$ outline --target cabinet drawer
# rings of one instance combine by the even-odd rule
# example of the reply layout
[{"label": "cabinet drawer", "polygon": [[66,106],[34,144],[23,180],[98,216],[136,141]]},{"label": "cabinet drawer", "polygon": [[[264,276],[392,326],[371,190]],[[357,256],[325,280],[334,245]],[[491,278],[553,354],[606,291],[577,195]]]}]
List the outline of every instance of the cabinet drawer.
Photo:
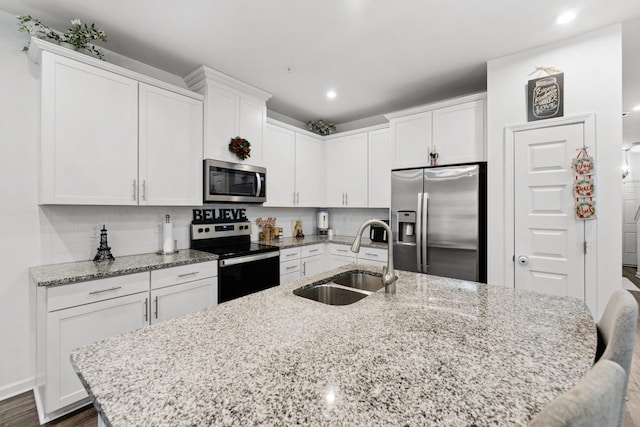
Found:
[{"label": "cabinet drawer", "polygon": [[133,274],[89,281],[48,288],[47,291],[47,311],[50,312],[57,310],[86,304],[137,293],[149,290],[149,283],[150,277],[148,272],[142,272]]},{"label": "cabinet drawer", "polygon": [[280,264],[280,274],[282,277],[282,275],[300,271],[300,261],[296,259],[297,260],[293,260],[282,262]]},{"label": "cabinet drawer", "polygon": [[300,258],[300,254],[301,252],[299,247],[294,248],[282,249],[280,251],[280,262],[283,262],[292,260]]},{"label": "cabinet drawer", "polygon": [[330,247],[330,254],[335,255],[345,256],[347,257],[356,258],[357,255],[350,250],[350,246],[345,245],[331,244]]},{"label": "cabinet drawer", "polygon": [[384,249],[376,248],[365,247],[361,247],[360,251],[358,254],[358,259],[360,260],[385,261],[387,260],[388,251]]},{"label": "cabinet drawer", "polygon": [[317,244],[319,245],[315,245],[303,246],[301,249],[301,258],[305,258],[311,256],[324,255],[325,251],[324,248],[324,244]]},{"label": "cabinet drawer", "polygon": [[209,261],[207,262],[197,263],[164,269],[156,270],[151,271],[151,289],[156,289],[181,283],[184,283],[209,277],[213,277],[218,275],[218,261]]}]

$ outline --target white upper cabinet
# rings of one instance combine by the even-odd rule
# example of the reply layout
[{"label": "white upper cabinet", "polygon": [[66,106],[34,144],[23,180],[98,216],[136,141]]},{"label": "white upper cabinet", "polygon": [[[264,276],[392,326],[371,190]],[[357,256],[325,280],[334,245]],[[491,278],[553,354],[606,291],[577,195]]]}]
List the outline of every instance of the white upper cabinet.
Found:
[{"label": "white upper cabinet", "polygon": [[389,134],[389,128],[369,132],[368,137],[368,207],[389,208],[391,197],[391,187],[392,149]]},{"label": "white upper cabinet", "polygon": [[295,187],[294,183],[295,175],[295,133],[291,130],[269,123],[266,126],[264,142],[263,160],[264,166],[267,170],[267,200],[263,206],[295,206]]},{"label": "white upper cabinet", "polygon": [[485,100],[481,99],[433,110],[433,144],[439,156],[439,164],[449,164],[481,161],[485,159],[484,149],[485,131]]},{"label": "white upper cabinet", "polygon": [[203,103],[200,95],[138,74],[87,56],[44,42],[35,40],[31,43],[40,49],[41,55],[31,54],[42,64],[42,120],[40,154],[40,204],[145,205],[179,206],[202,204],[202,171]]},{"label": "white upper cabinet", "polygon": [[42,104],[40,199],[40,204],[78,204],[137,205],[138,165],[138,84],[135,80],[48,52],[42,52]]},{"label": "white upper cabinet", "polygon": [[[208,67],[201,66],[185,77],[186,83],[191,89],[205,95],[205,130],[204,157],[231,162],[241,162],[253,165],[263,165],[263,143],[266,121],[266,102],[272,95]],[[229,141],[237,135],[245,139],[251,144],[251,156],[243,161],[237,158],[228,148]]]},{"label": "white upper cabinet", "polygon": [[317,207],[325,205],[325,185],[326,180],[325,171],[325,150],[324,143],[321,138],[306,135],[299,133],[295,133],[295,190],[296,206],[307,207]]},{"label": "white upper cabinet", "polygon": [[367,179],[368,158],[367,154],[368,148],[368,134],[364,132],[346,136],[329,139],[325,141],[326,151],[326,183],[327,187],[326,206],[331,207],[367,207],[368,192]]},{"label": "white upper cabinet", "polygon": [[390,129],[393,142],[393,168],[406,168],[410,167],[423,166],[428,164],[429,154],[432,144],[432,111],[391,119],[390,125]]},{"label": "white upper cabinet", "polygon": [[393,168],[421,167],[430,165],[430,152],[438,153],[437,165],[442,165],[481,161],[485,161],[485,104],[486,94],[476,94],[385,115],[390,121],[390,133],[393,150]]},{"label": "white upper cabinet", "polygon": [[201,101],[183,96],[164,89],[140,83],[139,94],[140,103],[139,134],[139,175],[142,187],[139,203],[143,205],[178,206],[202,205],[202,169],[203,105]]}]

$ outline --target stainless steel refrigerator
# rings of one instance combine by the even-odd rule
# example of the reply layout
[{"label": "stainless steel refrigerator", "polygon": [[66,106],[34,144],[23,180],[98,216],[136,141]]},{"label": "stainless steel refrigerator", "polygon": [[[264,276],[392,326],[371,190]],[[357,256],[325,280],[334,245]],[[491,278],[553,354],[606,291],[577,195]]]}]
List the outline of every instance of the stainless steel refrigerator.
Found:
[{"label": "stainless steel refrigerator", "polygon": [[391,209],[391,223],[393,235],[394,265],[398,269],[486,283],[486,162],[396,170],[392,170]]}]

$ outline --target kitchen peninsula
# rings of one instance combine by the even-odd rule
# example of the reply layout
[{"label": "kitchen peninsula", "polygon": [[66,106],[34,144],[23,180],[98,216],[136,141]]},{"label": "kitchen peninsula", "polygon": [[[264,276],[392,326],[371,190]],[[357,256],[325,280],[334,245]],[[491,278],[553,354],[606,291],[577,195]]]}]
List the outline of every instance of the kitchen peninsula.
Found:
[{"label": "kitchen peninsula", "polygon": [[577,383],[591,367],[596,345],[595,323],[582,301],[427,275],[399,271],[396,296],[386,297],[383,289],[349,306],[330,306],[293,295],[292,290],[353,269],[372,270],[368,266],[352,264],[276,287],[191,314],[92,344],[72,352],[71,361],[106,425],[247,425],[276,424],[330,425],[525,425],[545,404]]}]

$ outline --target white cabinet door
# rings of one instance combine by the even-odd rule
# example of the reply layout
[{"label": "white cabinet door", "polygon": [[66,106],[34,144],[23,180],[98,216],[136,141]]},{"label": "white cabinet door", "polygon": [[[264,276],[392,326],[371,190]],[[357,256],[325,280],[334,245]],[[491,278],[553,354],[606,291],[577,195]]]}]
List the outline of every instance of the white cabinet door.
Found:
[{"label": "white cabinet door", "polygon": [[329,254],[327,261],[327,269],[331,269],[346,265],[353,263],[356,263],[356,258],[352,257],[336,255],[334,254]]},{"label": "white cabinet door", "polygon": [[202,204],[202,182],[203,102],[195,99],[160,88],[140,83],[139,93],[140,97],[139,132],[139,165],[140,205],[181,206],[197,206]]},{"label": "white cabinet door", "polygon": [[439,155],[438,163],[441,165],[481,161],[485,159],[484,151],[485,131],[485,101],[481,99],[435,110],[433,112],[433,141],[434,149]]},{"label": "white cabinet door", "polygon": [[390,125],[391,136],[394,153],[394,168],[401,168],[421,166],[425,166],[429,164],[429,154],[432,144],[432,112],[428,111],[394,119],[391,120]]},{"label": "white cabinet door", "polygon": [[245,96],[241,96],[239,102],[239,136],[249,141],[251,145],[250,157],[246,159],[243,163],[262,166],[264,163],[264,145],[263,141],[266,121],[266,106],[265,102]]},{"label": "white cabinet door", "polygon": [[40,204],[51,204],[137,205],[136,191],[138,171],[138,84],[135,80],[47,52],[42,52],[42,104]]},{"label": "white cabinet door", "polygon": [[47,314],[47,334],[46,389],[45,402],[46,412],[51,412],[88,396],[71,365],[69,357],[71,351],[79,347],[142,327],[148,323],[148,292],[136,294],[51,312]]},{"label": "white cabinet door", "polygon": [[295,150],[295,136],[293,131],[270,124],[266,124],[263,155],[263,162],[268,172],[267,193],[267,200],[263,206],[293,206],[295,202],[294,169],[295,158],[294,154]]},{"label": "white cabinet door", "polygon": [[201,310],[205,308],[217,305],[217,277],[212,277],[154,290],[151,291],[151,313],[150,318],[152,324],[160,322],[186,314]]},{"label": "white cabinet door", "polygon": [[296,133],[295,138],[295,181],[296,205],[303,207],[316,207],[325,205],[325,149],[324,144],[321,139],[316,138]]},{"label": "white cabinet door", "polygon": [[234,91],[217,86],[210,85],[207,89],[206,96],[207,111],[206,118],[206,132],[204,148],[204,152],[205,158],[212,158],[225,161],[236,162],[237,158],[227,149],[231,138],[238,136],[239,130],[239,119],[238,115],[239,105],[239,96]]},{"label": "white cabinet door", "polygon": [[380,130],[369,132],[368,149],[368,207],[374,207],[389,208],[391,199],[391,182],[392,152],[388,128]]},{"label": "white cabinet door", "polygon": [[326,150],[326,176],[327,188],[326,205],[330,207],[367,207],[368,192],[367,187],[367,144],[368,138],[367,133],[362,133],[329,140],[325,142]]},{"label": "white cabinet door", "polygon": [[301,259],[302,277],[306,277],[311,275],[318,274],[325,271],[325,255],[317,255]]}]

